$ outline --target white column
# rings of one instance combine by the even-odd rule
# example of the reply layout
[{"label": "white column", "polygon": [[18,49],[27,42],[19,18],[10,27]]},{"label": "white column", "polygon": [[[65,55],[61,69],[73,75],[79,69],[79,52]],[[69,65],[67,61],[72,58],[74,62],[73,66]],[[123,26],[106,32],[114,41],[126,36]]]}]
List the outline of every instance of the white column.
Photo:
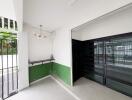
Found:
[{"label": "white column", "polygon": [[19,90],[21,90],[29,86],[29,78],[28,63],[28,34],[23,32],[24,33],[19,33],[18,36],[18,60],[19,74],[19,80],[18,84],[19,86]]}]

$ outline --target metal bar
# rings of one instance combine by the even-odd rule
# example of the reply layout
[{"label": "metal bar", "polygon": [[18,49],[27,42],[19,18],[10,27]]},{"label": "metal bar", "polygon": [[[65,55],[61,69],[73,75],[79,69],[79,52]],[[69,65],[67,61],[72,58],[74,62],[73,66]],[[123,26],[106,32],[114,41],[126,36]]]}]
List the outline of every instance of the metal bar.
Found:
[{"label": "metal bar", "polygon": [[[14,59],[14,55],[13,57],[14,50],[15,48],[13,48],[13,43],[12,45],[11,49],[10,47],[12,55],[12,66],[13,67],[9,67],[9,50],[8,41],[10,40],[5,39],[1,39],[0,42],[1,46],[0,51],[1,49],[0,53],[1,51],[1,62],[2,68],[0,70],[2,73],[1,72],[2,76],[1,78],[2,82],[1,80],[2,84],[1,83],[2,87],[1,89],[3,90],[1,90],[2,92],[1,96],[2,100],[6,99],[7,98],[13,94],[14,93],[10,93],[10,77],[9,77],[11,74],[8,73],[10,73],[9,70],[10,69],[12,69],[12,86],[13,91],[14,89],[14,68],[15,66],[13,66],[14,64],[13,65],[14,61],[13,63]],[[4,77],[6,74],[4,74],[4,71],[8,72],[7,73],[7,79],[6,78],[7,82],[7,86],[6,84],[7,88],[6,91],[7,89],[7,97],[5,97],[5,87],[6,89],[4,82],[5,84],[4,79]],[[4,67],[4,56],[2,55],[6,54],[7,56],[6,55],[7,61],[7,65],[5,69]],[[17,78],[17,90],[18,88],[18,75],[17,71],[18,73],[18,68],[17,67],[19,66],[16,66],[16,68],[17,69],[16,72],[17,76],[16,74]],[[16,59],[17,61],[17,44],[16,46]],[[15,42],[11,39],[11,43]],[[5,43],[7,44],[5,48],[4,42]]]},{"label": "metal bar", "polygon": [[96,64],[98,64],[98,46],[96,41]]},{"label": "metal bar", "polygon": [[17,79],[17,91],[18,89],[18,71],[17,58],[17,53],[18,55],[17,46],[17,38],[16,41],[16,69],[17,73],[16,71]]},{"label": "metal bar", "polygon": [[97,46],[98,51],[97,49],[98,53],[97,52],[98,55],[98,65],[100,63],[99,60],[99,42],[96,43],[98,43]]},{"label": "metal bar", "polygon": [[[8,67],[9,68],[8,69],[12,69],[13,67]],[[4,67],[3,70],[7,69],[6,67],[5,69]],[[13,66],[16,67],[18,66]],[[2,70],[1,68],[0,70]]]},{"label": "metal bar", "polygon": [[102,65],[104,70],[102,71],[104,71],[103,80],[103,84],[106,84],[106,79],[107,71],[107,67],[106,63],[107,57],[106,58],[107,54],[106,52],[107,46],[106,41],[103,41],[103,48],[102,46],[103,52],[103,65]]},{"label": "metal bar", "polygon": [[[14,78],[13,65],[13,46],[11,46],[12,52],[12,88],[14,91]],[[12,40],[11,43],[13,42]]]},{"label": "metal bar", "polygon": [[53,61],[55,59],[44,59],[46,60],[42,60],[29,62],[29,64],[33,64],[32,65],[36,63],[43,63],[49,61]]},{"label": "metal bar", "polygon": [[124,49],[123,60],[124,65],[125,63],[125,50],[126,52],[125,48],[125,44],[126,46],[125,42],[127,42],[122,40]]},{"label": "metal bar", "polygon": [[3,45],[2,41],[4,40],[1,40],[1,57],[2,69],[2,99],[4,99],[4,83],[3,70]]},{"label": "metal bar", "polygon": [[[8,97],[9,95],[9,72],[8,59],[8,45],[7,48],[7,87]],[[8,41],[9,40],[5,41],[8,42]]]},{"label": "metal bar", "polygon": [[115,48],[113,39],[112,42],[112,61],[114,65],[115,61],[115,53],[114,48]]}]

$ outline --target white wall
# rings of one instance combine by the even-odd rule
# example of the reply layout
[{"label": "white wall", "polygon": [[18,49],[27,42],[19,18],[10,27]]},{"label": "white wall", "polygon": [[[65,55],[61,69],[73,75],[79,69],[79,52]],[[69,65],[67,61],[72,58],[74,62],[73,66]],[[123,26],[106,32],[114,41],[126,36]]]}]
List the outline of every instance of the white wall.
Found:
[{"label": "white wall", "polygon": [[52,46],[52,42],[50,37],[50,33],[46,33],[48,36],[49,37],[43,40],[39,40],[37,39],[33,36],[33,32],[38,32],[38,29],[34,28],[30,27],[32,26],[24,25],[24,29],[23,26],[23,0],[13,0],[15,12],[17,23],[18,21],[18,27],[19,31],[18,38],[18,51],[19,59],[18,57],[19,63],[19,90],[21,90],[29,86],[29,76],[28,65],[29,67],[28,63],[28,59],[32,60],[31,61],[35,60],[39,60],[49,58],[51,54]]},{"label": "white wall", "polygon": [[56,31],[57,32],[53,34],[55,34],[53,42],[53,53],[55,60],[55,62],[61,64],[65,65],[69,67],[71,67],[71,37],[70,30],[68,29],[60,29]]},{"label": "white wall", "polygon": [[19,85],[19,90],[21,90],[29,86],[29,79],[28,64],[28,34],[25,32],[23,32],[19,34],[18,37],[19,38],[18,41],[18,60],[19,74],[19,80],[18,87]]},{"label": "white wall", "polygon": [[[23,0],[12,0],[12,1],[14,5],[15,14],[18,25],[19,32],[22,32],[23,28]],[[8,1],[10,0],[6,0]],[[8,10],[8,12],[9,12],[9,11]]]},{"label": "white wall", "polygon": [[18,34],[18,58],[19,74],[19,90],[23,89],[29,85],[28,74],[29,76],[28,71],[28,47],[27,34],[23,32],[22,33],[23,19],[23,0],[0,0],[0,16],[9,18],[10,19],[17,20],[18,24],[19,33]]},{"label": "white wall", "polygon": [[34,37],[34,33],[39,33],[40,30],[36,28],[31,26],[32,25],[24,24],[24,33],[25,31],[28,35],[28,50],[29,60],[32,61],[41,60],[50,58],[50,57],[52,53],[52,36],[51,38],[52,33],[47,32],[43,31],[42,34],[44,34],[48,37],[46,38],[40,39],[35,36]]},{"label": "white wall", "polygon": [[[96,38],[112,35],[119,34],[123,33],[130,32],[132,31],[132,7],[130,6],[131,7],[126,7],[127,9],[120,10],[120,11],[110,15],[105,18],[102,19],[87,26],[86,27],[87,30],[85,32],[85,29],[78,31],[76,35],[74,33],[72,36],[76,39],[80,40],[81,37],[82,39],[82,40],[86,40]],[[71,31],[70,33],[71,28],[69,27],[64,27],[56,31],[56,35],[54,41],[54,45],[53,50],[54,48],[54,53],[53,53],[56,59],[56,62],[70,66],[72,66],[71,58],[72,51],[71,53]],[[84,34],[81,36],[80,35],[80,34]]]},{"label": "white wall", "polygon": [[130,32],[132,32],[132,5],[129,6],[125,8],[126,9],[121,10],[118,12],[116,12],[108,16],[104,17],[100,19],[95,22],[93,22],[90,24],[89,24],[86,26],[81,30],[76,33],[80,34],[78,33],[82,34],[82,40],[85,40],[97,38],[108,36],[119,34]]},{"label": "white wall", "polygon": [[10,19],[16,20],[15,10],[14,7],[13,0],[0,0],[0,16],[9,18]]},{"label": "white wall", "polygon": [[23,32],[23,0],[13,0],[12,3],[13,1],[15,12],[15,14],[18,26],[18,33],[19,31],[18,36],[18,57],[19,55],[18,59],[19,73],[19,80],[18,87],[19,85],[19,90],[21,90],[29,86],[29,78],[28,63],[28,34],[25,32]]}]

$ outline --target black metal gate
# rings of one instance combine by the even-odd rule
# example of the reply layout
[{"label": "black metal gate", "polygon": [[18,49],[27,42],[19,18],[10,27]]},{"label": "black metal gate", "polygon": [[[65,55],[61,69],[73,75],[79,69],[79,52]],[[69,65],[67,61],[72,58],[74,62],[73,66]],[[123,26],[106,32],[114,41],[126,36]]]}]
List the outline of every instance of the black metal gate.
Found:
[{"label": "black metal gate", "polygon": [[8,98],[8,97],[13,95],[13,94],[17,93],[18,89],[18,73],[17,58],[17,41],[16,34],[4,32],[0,32],[0,98],[3,99]]},{"label": "black metal gate", "polygon": [[100,40],[96,40],[94,43],[94,75],[93,79],[109,87],[121,92],[130,96],[132,96],[132,36],[128,37],[128,36],[124,37],[115,37],[107,39]]}]

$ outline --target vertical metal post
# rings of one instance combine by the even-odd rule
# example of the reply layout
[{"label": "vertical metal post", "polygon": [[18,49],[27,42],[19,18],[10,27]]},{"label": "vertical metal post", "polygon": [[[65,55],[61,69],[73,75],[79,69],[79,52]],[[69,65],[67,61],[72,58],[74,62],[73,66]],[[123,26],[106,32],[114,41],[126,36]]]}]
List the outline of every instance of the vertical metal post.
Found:
[{"label": "vertical metal post", "polygon": [[106,62],[107,56],[106,58],[107,54],[106,51],[107,47],[106,44],[107,46],[106,42],[108,41],[103,41],[103,47],[102,45],[103,52],[102,50],[103,56],[103,67],[104,71],[103,69],[104,73],[103,77],[104,79],[103,80],[103,84],[106,84],[106,70],[107,72],[106,67],[107,67]]},{"label": "vertical metal post", "polygon": [[[9,71],[8,58],[8,44],[7,47],[7,91],[9,97]],[[8,43],[8,40],[5,41]]]},{"label": "vertical metal post", "polygon": [[4,99],[4,83],[3,70],[3,43],[2,42],[3,40],[1,38],[1,57],[2,69],[2,99]]},{"label": "vertical metal post", "polygon": [[114,41],[112,41],[112,60],[114,65],[115,61],[115,55],[114,51],[115,47],[114,45]]},{"label": "vertical metal post", "polygon": [[[121,53],[121,50],[120,52],[117,44],[116,46],[116,64],[119,64],[120,57]],[[118,44],[121,42],[119,41],[114,41]]]},{"label": "vertical metal post", "polygon": [[123,41],[124,51],[124,65],[126,61],[125,61],[126,49],[127,42],[130,42],[128,41]]},{"label": "vertical metal post", "polygon": [[98,65],[99,63],[99,42],[97,42],[97,48],[98,54],[97,52],[98,56]]},{"label": "vertical metal post", "polygon": [[16,71],[17,83],[17,91],[18,89],[18,70],[17,57],[18,52],[17,49],[17,38],[16,40]]},{"label": "vertical metal post", "polygon": [[[14,90],[14,77],[13,64],[13,46],[11,46],[12,52],[12,90]],[[14,40],[11,40],[11,44],[13,41]]]}]

